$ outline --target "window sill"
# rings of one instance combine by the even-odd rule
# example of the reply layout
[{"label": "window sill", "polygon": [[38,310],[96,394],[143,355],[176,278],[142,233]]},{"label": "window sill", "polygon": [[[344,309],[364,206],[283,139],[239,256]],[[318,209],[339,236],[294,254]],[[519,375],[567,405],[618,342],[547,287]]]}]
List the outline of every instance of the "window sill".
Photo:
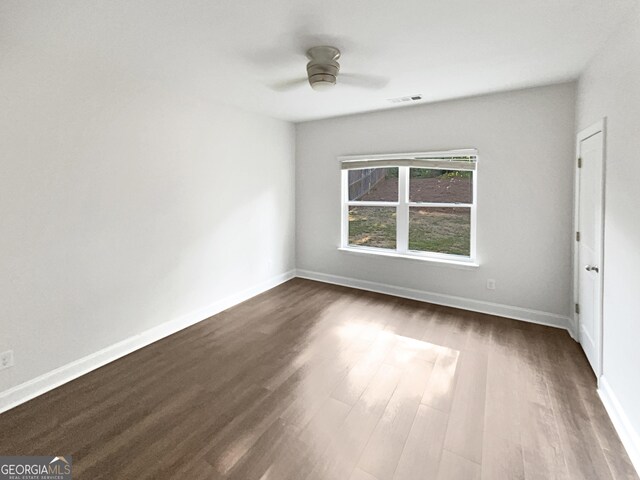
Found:
[{"label": "window sill", "polygon": [[397,253],[398,252],[388,252],[380,250],[349,247],[339,247],[338,250],[351,254],[362,255],[371,255],[384,257],[397,258],[407,260],[413,260],[421,262],[427,262],[439,266],[450,267],[464,269],[474,269],[479,267],[479,264],[469,260],[461,260],[441,258],[432,257]]}]

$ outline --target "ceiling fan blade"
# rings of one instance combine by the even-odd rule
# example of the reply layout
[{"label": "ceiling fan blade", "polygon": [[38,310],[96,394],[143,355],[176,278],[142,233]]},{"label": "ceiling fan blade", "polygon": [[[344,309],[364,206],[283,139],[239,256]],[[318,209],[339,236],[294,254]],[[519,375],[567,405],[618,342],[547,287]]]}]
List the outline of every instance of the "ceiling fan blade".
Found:
[{"label": "ceiling fan blade", "polygon": [[389,82],[389,78],[373,75],[346,73],[341,73],[338,75],[337,80],[338,84],[342,83],[347,85],[370,89],[383,89]]},{"label": "ceiling fan blade", "polygon": [[304,85],[308,85],[308,79],[305,77],[295,79],[287,80],[274,84],[270,85],[270,88],[275,91],[282,92],[291,90],[296,89]]}]

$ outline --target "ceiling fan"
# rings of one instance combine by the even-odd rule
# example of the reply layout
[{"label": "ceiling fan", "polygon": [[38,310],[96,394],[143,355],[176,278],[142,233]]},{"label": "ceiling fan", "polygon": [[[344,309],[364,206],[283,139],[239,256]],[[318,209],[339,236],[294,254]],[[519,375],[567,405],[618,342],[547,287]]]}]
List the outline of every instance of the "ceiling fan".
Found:
[{"label": "ceiling fan", "polygon": [[317,46],[308,49],[306,55],[309,60],[306,67],[307,71],[307,78],[299,78],[285,81],[273,86],[273,90],[283,91],[296,88],[308,82],[312,89],[316,91],[325,91],[330,89],[336,85],[338,77],[340,77],[340,82],[352,86],[374,89],[383,88],[388,82],[387,78],[378,76],[343,73],[339,75],[340,67],[338,60],[341,56],[341,52],[338,48],[330,46]]}]

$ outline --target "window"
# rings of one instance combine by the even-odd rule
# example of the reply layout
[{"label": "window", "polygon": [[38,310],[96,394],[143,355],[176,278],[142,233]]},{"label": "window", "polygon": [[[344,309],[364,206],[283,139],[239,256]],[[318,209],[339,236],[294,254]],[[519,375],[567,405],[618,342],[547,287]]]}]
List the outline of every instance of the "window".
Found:
[{"label": "window", "polygon": [[386,155],[340,157],[342,168],[342,249],[353,251],[471,264],[475,263],[475,247],[477,150],[468,149],[455,151]]}]

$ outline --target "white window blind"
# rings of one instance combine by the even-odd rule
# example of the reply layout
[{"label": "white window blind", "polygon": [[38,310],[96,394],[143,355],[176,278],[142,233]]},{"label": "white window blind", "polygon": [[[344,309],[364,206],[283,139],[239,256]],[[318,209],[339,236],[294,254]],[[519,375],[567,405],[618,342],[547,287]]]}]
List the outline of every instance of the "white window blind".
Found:
[{"label": "white window blind", "polygon": [[373,168],[397,167],[432,168],[452,170],[475,170],[478,157],[478,153],[476,149],[461,149],[457,150],[396,154],[368,155],[342,156],[338,158],[341,163],[342,170]]}]

